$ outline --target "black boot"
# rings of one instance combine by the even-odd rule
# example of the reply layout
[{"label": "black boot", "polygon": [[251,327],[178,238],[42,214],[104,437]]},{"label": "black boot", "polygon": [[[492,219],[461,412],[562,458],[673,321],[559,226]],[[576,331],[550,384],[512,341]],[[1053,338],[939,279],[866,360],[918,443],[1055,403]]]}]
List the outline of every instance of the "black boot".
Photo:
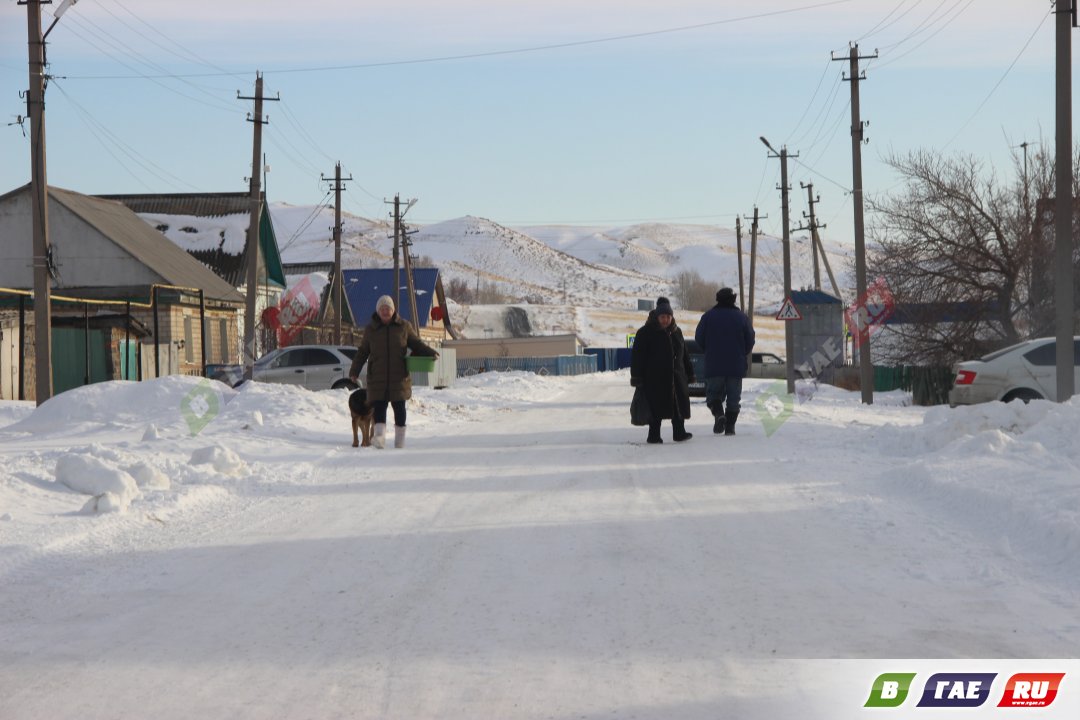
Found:
[{"label": "black boot", "polygon": [[707,403],[707,406],[711,412],[714,418],[713,430],[714,434],[723,434],[725,430],[725,415],[722,401],[715,401],[711,403]]},{"label": "black boot", "polygon": [[724,435],[735,435],[735,425],[739,414],[739,410],[728,410],[725,415],[724,422],[725,426]]},{"label": "black boot", "polygon": [[655,420],[649,424],[649,430],[647,438],[647,443],[654,444],[659,444],[663,442],[660,433],[660,426],[661,424],[659,420]]},{"label": "black boot", "polygon": [[679,418],[677,418],[672,420],[673,428],[673,438],[675,442],[680,442],[688,440],[693,437],[692,433],[686,432],[685,427],[685,421]]}]

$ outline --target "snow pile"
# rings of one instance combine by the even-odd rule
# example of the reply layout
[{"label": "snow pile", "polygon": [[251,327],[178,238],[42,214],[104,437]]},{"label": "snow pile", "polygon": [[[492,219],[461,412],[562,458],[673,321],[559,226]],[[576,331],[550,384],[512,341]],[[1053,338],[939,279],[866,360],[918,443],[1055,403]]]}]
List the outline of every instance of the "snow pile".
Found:
[{"label": "snow pile", "polygon": [[94,449],[88,449],[63,456],[58,460],[55,472],[56,482],[61,484],[79,493],[92,496],[91,500],[82,508],[87,512],[124,512],[140,493],[136,481],[129,473],[94,455]]}]

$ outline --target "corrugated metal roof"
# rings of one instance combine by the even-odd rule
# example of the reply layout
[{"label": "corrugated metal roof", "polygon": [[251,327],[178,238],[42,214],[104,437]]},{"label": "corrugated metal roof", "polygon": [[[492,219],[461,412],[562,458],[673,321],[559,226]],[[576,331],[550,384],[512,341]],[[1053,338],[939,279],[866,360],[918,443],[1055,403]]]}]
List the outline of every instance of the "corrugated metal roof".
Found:
[{"label": "corrugated metal roof", "polygon": [[[394,291],[393,269],[360,269],[358,270],[343,270],[345,295],[351,312],[358,325],[365,326],[375,310],[377,299],[383,295],[401,298],[398,309],[399,316],[411,321],[411,305],[408,299],[404,269],[400,272],[401,290],[400,295]],[[437,268],[413,268],[413,274],[417,305],[417,313],[420,319],[418,327],[428,326],[432,304],[436,302],[435,289],[439,273]]]},{"label": "corrugated metal roof", "polygon": [[174,215],[187,215],[199,217],[215,217],[229,215],[250,213],[250,193],[205,193],[203,194],[132,194],[100,195],[96,197],[120,202],[136,213],[148,213]]},{"label": "corrugated metal roof", "polygon": [[202,289],[208,299],[222,300],[230,302],[243,302],[244,298],[231,285],[159,233],[126,206],[118,202],[88,196],[72,191],[50,186],[49,195],[51,200],[58,202],[160,276],[165,284]]}]

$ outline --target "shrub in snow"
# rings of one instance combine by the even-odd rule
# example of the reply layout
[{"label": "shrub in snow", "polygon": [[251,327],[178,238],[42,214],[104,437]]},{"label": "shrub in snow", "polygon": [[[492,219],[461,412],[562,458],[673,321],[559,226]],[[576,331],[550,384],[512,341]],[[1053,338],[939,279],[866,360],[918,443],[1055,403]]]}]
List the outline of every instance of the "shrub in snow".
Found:
[{"label": "shrub in snow", "polygon": [[139,496],[140,492],[134,478],[124,470],[114,467],[97,458],[84,455],[72,454],[61,457],[57,464],[55,475],[56,481],[76,492],[94,496],[93,500],[87,504],[84,510],[98,512],[125,511],[132,500]]}]

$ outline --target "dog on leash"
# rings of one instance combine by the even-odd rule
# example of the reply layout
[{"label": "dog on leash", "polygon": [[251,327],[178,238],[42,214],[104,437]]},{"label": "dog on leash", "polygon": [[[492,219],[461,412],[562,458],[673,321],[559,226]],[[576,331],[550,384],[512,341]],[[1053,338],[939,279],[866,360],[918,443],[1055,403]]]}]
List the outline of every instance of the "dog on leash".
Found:
[{"label": "dog on leash", "polygon": [[373,406],[367,402],[367,392],[363,387],[350,393],[348,402],[352,419],[353,447],[361,446],[359,433],[362,433],[362,446],[366,447],[370,446],[373,432]]}]

